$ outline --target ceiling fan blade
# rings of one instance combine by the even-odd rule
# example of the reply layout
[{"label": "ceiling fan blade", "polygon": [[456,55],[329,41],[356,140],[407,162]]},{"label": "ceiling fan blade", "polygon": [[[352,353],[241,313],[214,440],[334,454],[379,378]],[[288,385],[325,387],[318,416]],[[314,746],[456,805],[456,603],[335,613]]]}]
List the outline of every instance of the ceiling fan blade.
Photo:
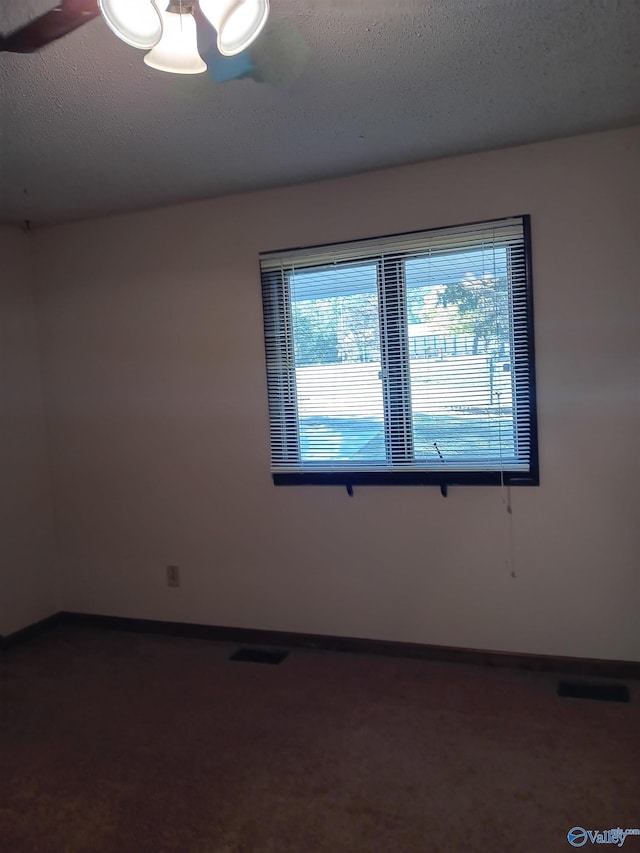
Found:
[{"label": "ceiling fan blade", "polygon": [[34,52],[66,35],[99,15],[100,11],[96,0],[63,0],[58,6],[50,11],[30,22],[20,29],[7,35],[0,35],[0,51],[20,53],[30,53]]},{"label": "ceiling fan blade", "polygon": [[267,83],[277,87],[285,87],[294,83],[302,74],[310,58],[310,48],[296,27],[286,21],[270,20],[257,40],[247,50],[232,56],[221,55],[216,44],[216,31],[197,6],[194,6],[194,15],[197,21],[198,43],[199,52],[207,63],[209,74],[216,83],[222,83],[234,80],[251,79],[259,83]]},{"label": "ceiling fan blade", "polygon": [[251,55],[256,71],[251,75],[256,82],[267,83],[277,87],[286,87],[293,84],[303,73],[310,59],[311,50],[295,25],[285,20],[274,20],[269,22],[261,36],[251,47]]}]

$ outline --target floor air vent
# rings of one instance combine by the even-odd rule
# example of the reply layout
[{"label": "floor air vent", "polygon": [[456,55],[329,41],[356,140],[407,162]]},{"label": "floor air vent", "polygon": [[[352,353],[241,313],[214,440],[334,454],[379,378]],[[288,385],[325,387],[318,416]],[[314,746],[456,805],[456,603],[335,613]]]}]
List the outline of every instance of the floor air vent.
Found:
[{"label": "floor air vent", "polygon": [[560,681],[558,684],[558,696],[565,698],[575,698],[614,702],[630,702],[630,697],[629,689],[626,685],[612,684],[595,684],[567,681]]},{"label": "floor air vent", "polygon": [[271,664],[273,665],[282,663],[288,657],[288,652],[276,651],[269,651],[247,648],[241,648],[232,654],[229,659],[233,661],[258,663],[265,664]]}]

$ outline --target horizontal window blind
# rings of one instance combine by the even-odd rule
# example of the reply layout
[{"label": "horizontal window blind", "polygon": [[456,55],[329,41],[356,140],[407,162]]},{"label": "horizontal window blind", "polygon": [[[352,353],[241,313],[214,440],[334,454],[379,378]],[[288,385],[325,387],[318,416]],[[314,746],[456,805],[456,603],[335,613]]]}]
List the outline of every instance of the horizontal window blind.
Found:
[{"label": "horizontal window blind", "polygon": [[412,233],[290,250],[267,252],[260,255],[261,269],[289,269],[335,263],[372,257],[400,255],[408,258],[414,253],[421,255],[427,252],[434,253],[454,251],[458,248],[465,250],[504,243],[522,238],[522,216],[488,223],[475,224]]},{"label": "horizontal window blind", "polygon": [[276,482],[307,482],[536,483],[538,478],[532,302],[527,216],[471,225],[302,249],[264,253],[260,258],[262,284],[272,469]]}]

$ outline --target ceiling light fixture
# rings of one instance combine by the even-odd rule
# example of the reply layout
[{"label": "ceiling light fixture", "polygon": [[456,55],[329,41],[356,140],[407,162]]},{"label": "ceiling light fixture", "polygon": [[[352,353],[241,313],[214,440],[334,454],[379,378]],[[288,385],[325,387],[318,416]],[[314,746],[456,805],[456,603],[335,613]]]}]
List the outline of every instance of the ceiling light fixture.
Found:
[{"label": "ceiling light fixture", "polygon": [[150,51],[143,60],[151,67],[168,72],[187,74],[202,73],[207,67],[197,50],[197,25],[193,15],[194,7],[198,7],[204,17],[198,18],[198,23],[210,23],[217,31],[217,45],[219,52],[225,56],[233,56],[246,50],[263,30],[269,15],[269,0],[170,0],[98,0],[100,10],[107,24],[118,37],[133,47]]}]

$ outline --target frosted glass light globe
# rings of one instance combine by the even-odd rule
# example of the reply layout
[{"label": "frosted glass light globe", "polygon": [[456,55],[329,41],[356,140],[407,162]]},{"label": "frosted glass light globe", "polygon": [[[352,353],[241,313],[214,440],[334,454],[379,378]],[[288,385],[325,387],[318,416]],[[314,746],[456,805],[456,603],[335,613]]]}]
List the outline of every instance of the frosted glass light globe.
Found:
[{"label": "frosted glass light globe", "polygon": [[155,3],[150,0],[99,0],[99,7],[103,17],[110,28],[118,37],[126,43],[139,49],[149,50],[159,41],[162,35],[162,26],[161,11],[167,7],[169,0],[159,0]]},{"label": "frosted glass light globe", "polygon": [[155,69],[178,74],[196,74],[204,72],[208,68],[198,52],[196,22],[191,14],[182,14],[171,12],[162,12],[162,38],[144,58],[144,63]]},{"label": "frosted glass light globe", "polygon": [[254,42],[266,24],[269,13],[269,0],[200,0],[200,9],[218,32],[217,46],[221,54],[229,56],[242,52]]}]

